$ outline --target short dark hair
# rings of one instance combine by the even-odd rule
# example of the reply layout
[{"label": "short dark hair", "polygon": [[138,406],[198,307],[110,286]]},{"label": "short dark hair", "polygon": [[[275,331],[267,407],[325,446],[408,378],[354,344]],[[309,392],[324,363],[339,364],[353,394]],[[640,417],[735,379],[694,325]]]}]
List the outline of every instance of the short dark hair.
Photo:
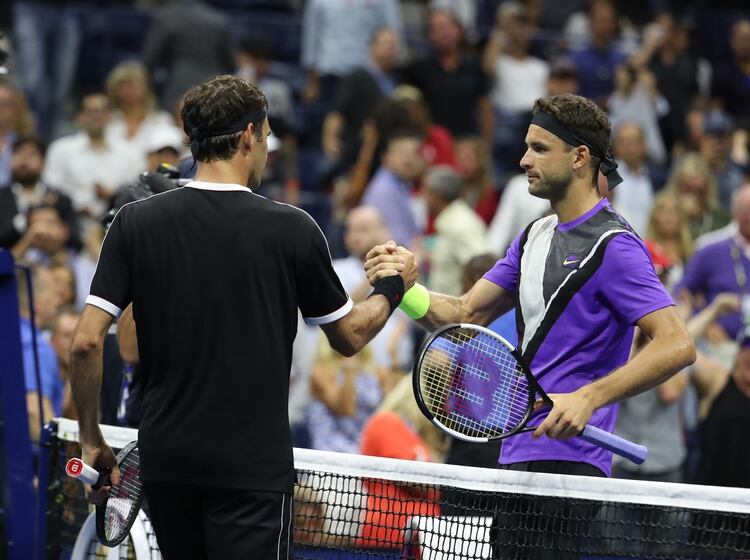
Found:
[{"label": "short dark hair", "polygon": [[76,114],[80,114],[84,108],[84,104],[87,99],[91,97],[100,96],[104,97],[107,101],[107,105],[109,106],[109,98],[106,92],[102,90],[98,89],[89,89],[81,92],[76,96],[75,101],[75,108]]},{"label": "short dark hair", "polygon": [[12,146],[12,152],[15,153],[23,147],[27,145],[32,145],[40,154],[44,158],[47,148],[46,143],[37,136],[29,135],[23,135],[17,137]]},{"label": "short dark hair", "polygon": [[[545,98],[536,99],[533,109],[533,114],[543,111],[552,115],[561,124],[589,143],[601,154],[605,154],[609,151],[611,130],[611,124],[604,111],[589,99],[573,94],[563,94]],[[601,159],[591,154],[591,168],[593,172],[595,185]],[[574,148],[566,143],[569,148]]]},{"label": "short dark hair", "polygon": [[[198,139],[195,157],[197,161],[208,162],[229,159],[237,152],[240,137],[244,131],[216,136],[210,135],[210,131],[223,129],[242,119],[254,111],[263,111],[267,109],[267,100],[261,89],[245,80],[229,75],[221,75],[208,80],[192,88],[187,92],[181,111],[184,132],[192,139],[191,130],[197,126],[200,130],[202,138]],[[254,133],[258,139],[262,137],[262,126],[256,126]]]},{"label": "short dark hair", "polygon": [[238,51],[254,58],[261,60],[270,60],[272,55],[273,47],[272,41],[264,34],[245,35],[240,41],[238,45]]}]

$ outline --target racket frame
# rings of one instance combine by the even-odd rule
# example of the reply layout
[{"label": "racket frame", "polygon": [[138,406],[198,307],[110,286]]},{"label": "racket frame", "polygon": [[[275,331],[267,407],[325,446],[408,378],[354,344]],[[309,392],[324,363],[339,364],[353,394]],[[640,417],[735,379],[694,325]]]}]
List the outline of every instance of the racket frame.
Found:
[{"label": "racket frame", "polygon": [[[131,509],[128,517],[125,522],[123,531],[113,539],[107,538],[105,522],[107,505],[110,495],[117,490],[112,486],[110,493],[105,500],[103,504],[96,506],[96,532],[100,542],[106,546],[111,547],[117,546],[129,535],[130,531],[138,516],[144,498],[142,488],[135,500],[135,504]],[[116,457],[118,466],[122,464],[129,455],[137,450],[137,441],[132,441],[120,450]],[[106,481],[106,485],[110,485],[109,474]],[[139,469],[139,478],[140,476],[140,467]]]},{"label": "racket frame", "polygon": [[[462,323],[452,323],[443,326],[431,333],[421,346],[414,365],[412,379],[414,396],[421,411],[436,427],[456,438],[468,442],[483,443],[491,441],[504,439],[516,434],[535,430],[537,426],[529,427],[525,426],[530,418],[538,395],[550,408],[553,403],[545,391],[541,388],[522,358],[515,346],[496,333],[482,326]],[[423,397],[420,385],[422,363],[434,340],[441,337],[444,332],[458,328],[466,329],[479,332],[491,337],[506,347],[516,360],[528,383],[529,395],[525,413],[523,417],[515,428],[502,434],[480,437],[463,434],[443,424],[429,409]]]}]

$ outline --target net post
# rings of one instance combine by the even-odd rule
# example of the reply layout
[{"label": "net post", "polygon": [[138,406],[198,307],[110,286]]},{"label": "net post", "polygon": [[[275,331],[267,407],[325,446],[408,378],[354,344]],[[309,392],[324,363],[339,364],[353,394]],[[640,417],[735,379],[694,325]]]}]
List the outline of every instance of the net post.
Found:
[{"label": "net post", "polygon": [[53,420],[44,425],[40,434],[40,444],[38,470],[38,486],[36,508],[36,535],[37,551],[36,560],[45,560],[47,539],[47,510],[48,490],[51,471],[54,467],[54,454],[57,449],[53,449],[55,438],[57,434],[57,425]]},{"label": "net post", "polygon": [[0,408],[3,423],[1,433],[3,457],[0,473],[0,479],[7,501],[4,505],[7,549],[7,559],[12,560],[35,558],[35,506],[37,502],[33,484],[32,452],[26,405],[26,394],[21,346],[19,310],[15,273],[14,259],[8,251],[0,249],[0,357]]}]

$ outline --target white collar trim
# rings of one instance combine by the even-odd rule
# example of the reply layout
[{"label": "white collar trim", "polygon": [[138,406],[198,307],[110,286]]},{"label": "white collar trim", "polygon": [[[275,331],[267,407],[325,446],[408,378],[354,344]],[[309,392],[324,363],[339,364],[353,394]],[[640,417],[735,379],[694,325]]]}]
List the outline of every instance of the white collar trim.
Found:
[{"label": "white collar trim", "polygon": [[252,193],[251,189],[242,186],[238,184],[226,183],[219,183],[200,181],[192,181],[184,185],[187,187],[204,190],[217,191],[243,191]]}]

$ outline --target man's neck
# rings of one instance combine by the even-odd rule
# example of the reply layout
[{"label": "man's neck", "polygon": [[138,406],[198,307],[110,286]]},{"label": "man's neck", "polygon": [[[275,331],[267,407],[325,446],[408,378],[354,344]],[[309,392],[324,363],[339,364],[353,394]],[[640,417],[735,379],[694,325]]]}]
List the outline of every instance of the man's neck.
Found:
[{"label": "man's neck", "polygon": [[92,147],[98,150],[104,148],[106,144],[104,134],[98,135],[100,134],[95,134],[87,133],[87,136]]},{"label": "man's neck", "polygon": [[194,180],[206,182],[229,184],[236,184],[247,187],[247,173],[244,173],[234,165],[233,160],[224,160],[207,163],[199,162],[197,171]]},{"label": "man's neck", "polygon": [[445,51],[437,53],[437,58],[440,64],[445,70],[452,71],[456,69],[459,66],[461,58],[461,50],[453,50],[451,51]]},{"label": "man's neck", "polygon": [[572,221],[581,216],[593,208],[602,198],[599,192],[593,188],[588,180],[583,180],[572,183],[565,196],[561,200],[551,202],[552,208],[557,216],[560,223],[567,223]]}]

